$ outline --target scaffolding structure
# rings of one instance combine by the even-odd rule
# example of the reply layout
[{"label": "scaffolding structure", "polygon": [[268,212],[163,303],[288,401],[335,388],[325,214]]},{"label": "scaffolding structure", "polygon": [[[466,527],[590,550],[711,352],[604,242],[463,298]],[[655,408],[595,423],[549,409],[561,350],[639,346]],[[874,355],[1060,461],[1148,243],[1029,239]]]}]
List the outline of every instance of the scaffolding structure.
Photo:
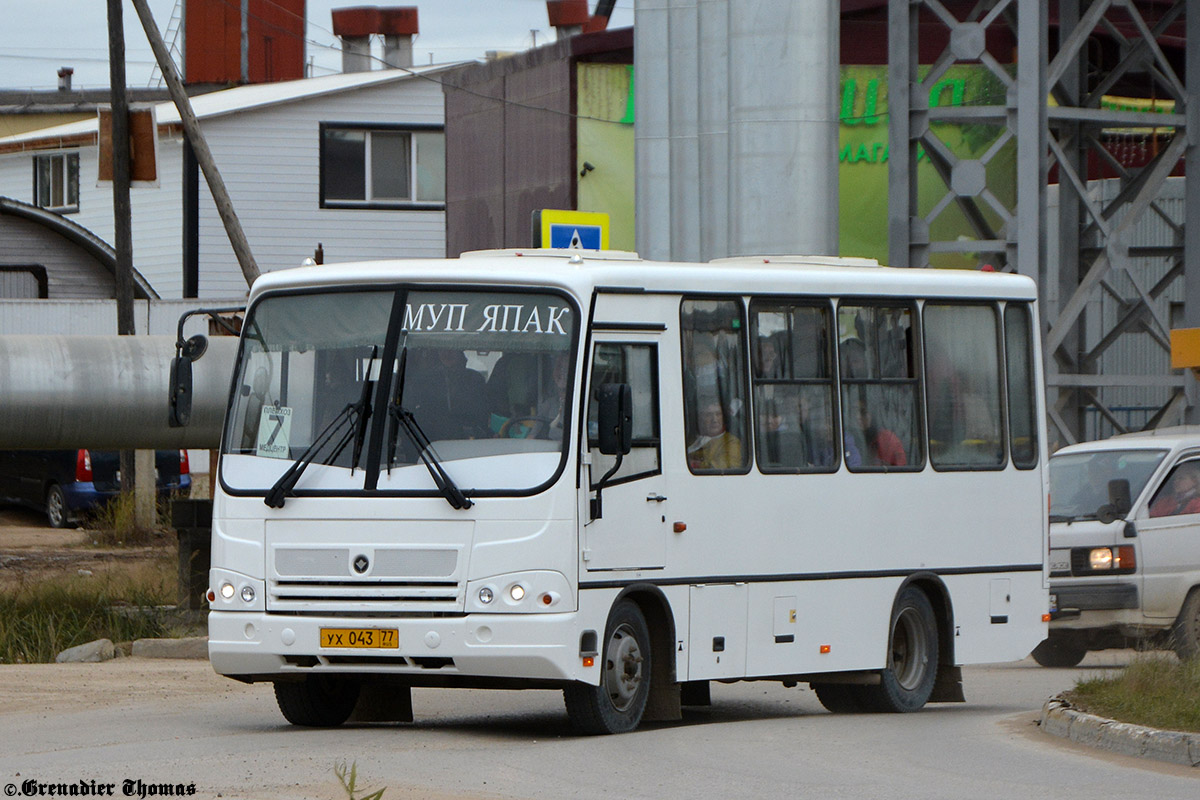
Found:
[{"label": "scaffolding structure", "polygon": [[[1052,441],[1064,444],[1128,429],[1200,421],[1196,380],[1188,372],[1169,370],[1169,329],[1200,325],[1200,180],[1188,181],[1181,165],[1200,156],[1200,102],[1192,103],[1186,87],[1200,88],[1200,4],[1183,0],[977,0],[889,0],[889,260],[896,266],[931,266],[942,254],[969,255],[994,267],[1031,276],[1039,282]],[[930,91],[957,64],[981,64],[1001,91],[973,106],[930,103]],[[939,133],[944,122],[994,127],[994,140],[980,155],[957,152]],[[917,163],[927,157],[946,188],[933,197],[917,192]],[[939,240],[937,219],[951,210],[965,218],[973,235]],[[1015,151],[1015,189],[997,191],[999,153]],[[918,65],[922,39],[932,31],[947,43],[932,65]],[[1134,422],[1117,407],[1148,407],[1148,413]],[[1009,57],[995,53],[995,41],[1016,42]],[[1145,230],[1156,225],[1164,232],[1147,244]]]}]

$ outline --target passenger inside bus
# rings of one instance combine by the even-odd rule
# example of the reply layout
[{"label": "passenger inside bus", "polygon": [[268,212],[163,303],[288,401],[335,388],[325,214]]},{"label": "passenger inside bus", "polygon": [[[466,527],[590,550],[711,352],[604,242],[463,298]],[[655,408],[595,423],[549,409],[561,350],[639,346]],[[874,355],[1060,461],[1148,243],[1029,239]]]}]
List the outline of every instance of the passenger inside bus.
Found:
[{"label": "passenger inside bus", "polygon": [[865,447],[864,454],[866,466],[906,466],[907,459],[904,447],[899,437],[892,431],[878,424],[874,420],[868,403],[864,399],[859,402],[858,413],[859,427]]},{"label": "passenger inside bus", "polygon": [[[806,393],[800,396],[800,415],[802,430],[804,434],[807,466],[820,467],[830,467],[835,464],[837,455],[834,445],[832,413],[827,402],[822,403],[816,402],[810,394]],[[862,456],[852,436],[847,431],[843,436],[845,461],[851,467],[862,466]]]},{"label": "passenger inside bus", "polygon": [[735,469],[742,466],[742,445],[740,440],[726,429],[723,407],[719,400],[713,399],[702,403],[699,410],[697,427],[698,435],[689,446],[687,452],[690,467],[694,470],[722,470]]}]

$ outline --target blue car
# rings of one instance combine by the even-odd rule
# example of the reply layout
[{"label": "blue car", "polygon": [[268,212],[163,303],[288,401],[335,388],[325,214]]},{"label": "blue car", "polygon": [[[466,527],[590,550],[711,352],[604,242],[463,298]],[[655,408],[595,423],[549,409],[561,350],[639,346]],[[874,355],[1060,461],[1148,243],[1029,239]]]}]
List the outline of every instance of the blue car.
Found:
[{"label": "blue car", "polygon": [[[120,492],[119,455],[117,451],[78,450],[22,450],[0,451],[0,501],[19,504],[45,512],[51,527],[62,528],[72,523],[79,514],[99,507]],[[190,490],[191,480],[186,450],[158,450],[155,457],[157,490],[160,497]]]}]

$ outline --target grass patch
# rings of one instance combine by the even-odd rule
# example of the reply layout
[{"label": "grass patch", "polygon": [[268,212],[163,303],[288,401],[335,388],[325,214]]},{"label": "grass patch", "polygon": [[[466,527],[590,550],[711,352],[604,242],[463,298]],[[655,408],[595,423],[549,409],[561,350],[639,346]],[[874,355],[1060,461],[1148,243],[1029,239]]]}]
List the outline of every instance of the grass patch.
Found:
[{"label": "grass patch", "polygon": [[1073,705],[1083,711],[1123,722],[1170,730],[1200,732],[1200,658],[1181,663],[1172,657],[1144,654],[1135,657],[1125,669],[1119,673],[1081,681],[1066,696]]},{"label": "grass patch", "polygon": [[136,507],[134,493],[126,491],[119,494],[89,512],[80,523],[89,531],[94,543],[107,546],[120,545],[145,545],[155,543],[170,526],[170,509],[169,500],[157,500],[154,524],[148,527],[138,525],[136,517]]},{"label": "grass patch", "polygon": [[346,763],[342,761],[335,764],[334,772],[347,796],[348,800],[381,800],[385,791],[386,787],[370,794],[360,794],[356,786],[357,778],[357,769],[355,761],[348,769]]},{"label": "grass patch", "polygon": [[58,653],[65,649],[98,639],[107,638],[115,642],[161,637],[168,632],[164,615],[156,608],[175,601],[175,576],[165,560],[143,565],[135,570],[118,573],[23,582],[0,592],[0,664],[53,662]]}]

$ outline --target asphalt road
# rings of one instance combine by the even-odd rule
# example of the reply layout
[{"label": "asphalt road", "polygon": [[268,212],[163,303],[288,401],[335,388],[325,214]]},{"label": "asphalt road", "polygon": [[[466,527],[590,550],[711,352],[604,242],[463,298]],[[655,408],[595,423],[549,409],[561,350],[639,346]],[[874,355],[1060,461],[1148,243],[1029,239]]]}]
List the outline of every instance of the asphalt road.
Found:
[{"label": "asphalt road", "polygon": [[559,693],[415,690],[415,723],[348,726],[331,731],[290,728],[277,713],[269,686],[245,686],[214,675],[206,662],[123,659],[105,664],[0,666],[0,784],[22,788],[25,782],[114,784],[114,796],[124,796],[124,780],[195,786],[195,797],[256,798],[346,798],[333,773],[337,762],[357,763],[359,790],[387,788],[383,798],[653,798],[657,800],[708,798],[1045,798],[1152,797],[1158,800],[1200,797],[1200,771],[1098,752],[1042,734],[1034,722],[1044,700],[1099,664],[1121,664],[1127,653],[1090,655],[1083,668],[1050,671],[1027,662],[966,669],[967,704],[933,706],[910,715],[829,715],[809,690],[770,684],[714,684],[712,707],[686,710],[683,723],[650,725],[629,735],[594,738],[571,737]]}]

